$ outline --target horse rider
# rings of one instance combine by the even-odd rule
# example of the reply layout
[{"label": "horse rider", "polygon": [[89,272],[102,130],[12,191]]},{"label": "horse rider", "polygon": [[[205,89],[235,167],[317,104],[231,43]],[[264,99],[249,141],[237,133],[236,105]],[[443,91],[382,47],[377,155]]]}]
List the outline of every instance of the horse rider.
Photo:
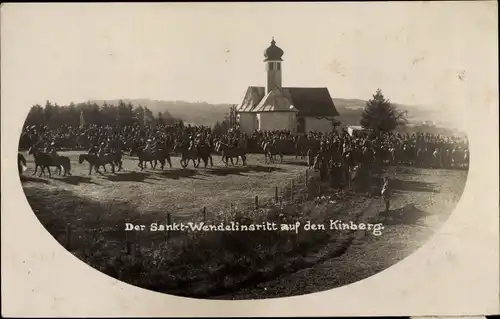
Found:
[{"label": "horse rider", "polygon": [[107,149],[107,146],[105,142],[101,142],[100,147],[98,151],[98,156],[99,158],[103,158],[104,156],[107,152],[106,153]]},{"label": "horse rider", "polygon": [[121,154],[122,152],[122,142],[119,137],[116,137],[115,141],[114,150],[116,153],[117,154]]},{"label": "horse rider", "polygon": [[194,141],[194,145],[196,146],[200,145],[200,141],[202,140],[201,133],[198,133],[195,138]]},{"label": "horse rider", "polygon": [[110,152],[116,152],[119,147],[120,142],[119,139],[119,138],[116,133],[110,138],[108,138],[108,143],[110,150]]},{"label": "horse rider", "polygon": [[56,160],[58,156],[56,148],[55,143],[53,140],[50,145],[46,148],[46,153],[48,153],[50,157],[54,160]]},{"label": "horse rider", "polygon": [[194,143],[193,136],[191,135],[189,135],[187,141],[188,139],[188,150],[191,151],[194,147]]},{"label": "horse rider", "polygon": [[237,148],[238,146],[238,142],[239,142],[237,137],[236,136],[235,134],[231,139],[231,143],[232,147]]},{"label": "horse rider", "polygon": [[197,135],[196,144],[199,147],[204,147],[208,145],[210,144],[208,143],[207,142],[207,138],[204,138],[205,134],[203,133]]},{"label": "horse rider", "polygon": [[99,148],[97,144],[96,143],[92,143],[91,146],[88,151],[88,154],[97,154],[99,150]]},{"label": "horse rider", "polygon": [[146,151],[154,152],[154,151],[156,148],[156,141],[153,137],[153,139],[149,139],[146,141],[146,145],[143,150]]},{"label": "horse rider", "polygon": [[238,141],[238,145],[237,146],[242,149],[246,150],[247,148],[247,138],[246,134],[242,134],[239,139]]},{"label": "horse rider", "polygon": [[212,138],[210,133],[208,133],[205,138],[205,145],[209,146],[207,147],[212,147]]}]

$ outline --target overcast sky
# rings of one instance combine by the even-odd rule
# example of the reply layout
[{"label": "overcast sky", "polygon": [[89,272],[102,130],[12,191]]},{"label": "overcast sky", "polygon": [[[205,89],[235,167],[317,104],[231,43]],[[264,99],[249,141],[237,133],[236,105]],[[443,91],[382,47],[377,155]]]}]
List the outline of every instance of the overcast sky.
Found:
[{"label": "overcast sky", "polygon": [[265,85],[263,52],[274,36],[278,46],[284,50],[283,86],[327,86],[332,97],[368,99],[378,87],[393,101],[408,104],[438,105],[442,107],[467,107],[476,97],[497,92],[497,2],[391,3],[332,3],[314,4],[292,3],[188,4],[184,3],[126,4],[4,4],[2,11],[2,85],[11,98],[18,103],[43,103],[47,99],[61,103],[92,99],[137,98],[238,103],[249,85]]}]

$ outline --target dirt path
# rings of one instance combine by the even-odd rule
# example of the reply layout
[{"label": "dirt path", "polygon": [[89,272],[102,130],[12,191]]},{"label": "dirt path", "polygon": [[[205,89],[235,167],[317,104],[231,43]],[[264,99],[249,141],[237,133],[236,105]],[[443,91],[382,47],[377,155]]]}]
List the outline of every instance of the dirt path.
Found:
[{"label": "dirt path", "polygon": [[425,243],[442,225],[447,219],[461,197],[467,176],[467,171],[413,169],[399,168],[393,179],[394,198],[391,204],[391,215],[383,213],[384,207],[380,198],[367,198],[352,210],[363,209],[363,219],[378,223],[383,223],[385,227],[381,236],[374,236],[371,232],[359,233],[357,238],[342,256],[327,260],[310,268],[304,269],[289,275],[285,275],[274,280],[251,287],[230,295],[219,296],[215,299],[256,299],[300,295],[334,288],[358,281],[373,275],[387,268],[403,259]]}]

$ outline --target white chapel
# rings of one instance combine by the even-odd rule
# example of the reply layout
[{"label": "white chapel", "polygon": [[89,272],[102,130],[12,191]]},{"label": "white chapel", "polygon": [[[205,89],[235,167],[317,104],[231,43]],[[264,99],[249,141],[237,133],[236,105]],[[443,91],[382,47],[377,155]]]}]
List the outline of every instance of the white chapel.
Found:
[{"label": "white chapel", "polygon": [[288,130],[294,133],[303,134],[313,131],[326,133],[331,132],[338,123],[334,118],[339,115],[327,88],[323,87],[282,87],[282,62],[283,50],[277,46],[273,37],[270,45],[264,52],[264,61],[266,68],[266,87],[249,86],[243,99],[236,107],[237,119],[241,131],[251,135],[255,130]]}]

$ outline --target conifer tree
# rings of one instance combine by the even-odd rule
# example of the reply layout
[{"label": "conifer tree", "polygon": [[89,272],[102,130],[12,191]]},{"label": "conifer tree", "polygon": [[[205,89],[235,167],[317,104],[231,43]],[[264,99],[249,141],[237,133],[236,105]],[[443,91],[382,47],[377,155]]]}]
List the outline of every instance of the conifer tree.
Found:
[{"label": "conifer tree", "polygon": [[361,116],[360,125],[364,128],[373,130],[377,135],[383,132],[391,132],[399,125],[407,123],[407,112],[398,110],[398,108],[387,99],[384,96],[381,90],[378,88],[376,92],[373,96],[366,104]]}]

